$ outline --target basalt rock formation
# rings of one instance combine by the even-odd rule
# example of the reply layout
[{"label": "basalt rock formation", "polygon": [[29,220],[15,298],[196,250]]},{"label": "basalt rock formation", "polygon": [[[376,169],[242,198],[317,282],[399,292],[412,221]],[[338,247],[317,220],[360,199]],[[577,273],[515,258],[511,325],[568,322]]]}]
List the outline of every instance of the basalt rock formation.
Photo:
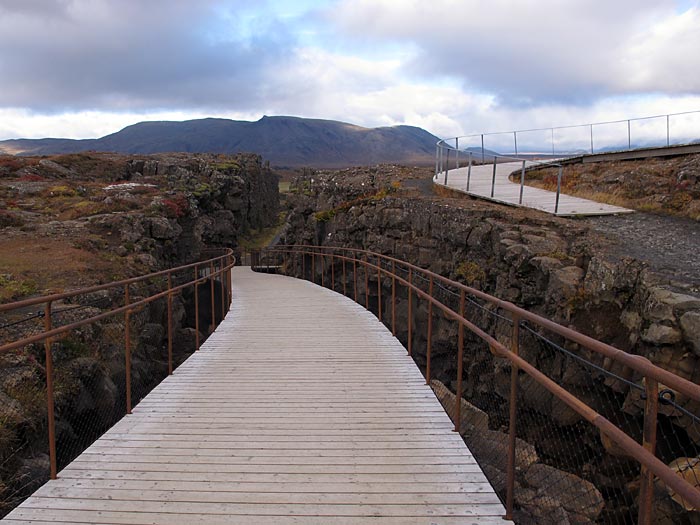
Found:
[{"label": "basalt rock formation", "polygon": [[[0,227],[2,275],[17,300],[24,288],[15,284],[33,282],[32,293],[38,294],[59,288],[64,253],[89,261],[85,268],[65,270],[73,278],[64,284],[69,289],[139,275],[198,260],[206,255],[205,248],[236,248],[241,234],[276,223],[278,208],[278,180],[255,154],[231,157],[171,155],[141,157],[85,154],[43,159],[25,158],[0,168],[0,207],[13,219]],[[53,343],[57,445],[59,468],[70,461],[125,413],[124,318],[123,314],[84,327]],[[44,482],[48,476],[44,353],[42,344],[0,355],[0,517]],[[167,306],[161,299],[131,315],[132,393],[134,404],[167,375]],[[120,289],[83,295],[68,303],[54,302],[54,326],[63,325],[98,314],[106,308],[124,302]],[[173,298],[173,355],[175,367],[194,350],[196,333],[191,290]],[[0,344],[38,330],[44,321],[40,318],[20,322],[31,312],[21,311],[16,319],[0,315]],[[212,315],[210,285],[199,286],[201,340],[205,340]],[[149,294],[163,282],[131,286],[131,302]],[[52,247],[55,269],[34,258],[44,245]],[[216,306],[221,302],[221,288],[214,288]],[[184,280],[194,278],[189,271]]]}]

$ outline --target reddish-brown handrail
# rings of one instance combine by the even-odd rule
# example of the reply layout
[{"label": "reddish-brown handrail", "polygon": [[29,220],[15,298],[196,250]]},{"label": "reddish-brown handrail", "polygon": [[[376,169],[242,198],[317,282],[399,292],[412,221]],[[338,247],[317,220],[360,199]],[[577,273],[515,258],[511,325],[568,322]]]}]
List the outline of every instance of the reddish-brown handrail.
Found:
[{"label": "reddish-brown handrail", "polygon": [[[656,438],[655,430],[658,404],[649,398],[658,398],[658,382],[700,402],[700,386],[658,367],[642,356],[632,355],[500,299],[399,259],[367,250],[350,248],[304,245],[279,245],[265,250],[271,254],[283,254],[286,261],[290,254],[311,256],[312,277],[315,281],[315,259],[318,254],[330,258],[332,267],[336,259],[342,261],[344,271],[346,262],[352,262],[354,269],[358,264],[364,267],[365,287],[365,306],[369,306],[368,297],[369,293],[368,278],[370,273],[377,272],[378,278],[383,274],[405,286],[408,291],[409,315],[408,351],[411,355],[411,300],[413,293],[429,302],[429,313],[434,306],[459,324],[458,357],[462,357],[463,338],[462,329],[466,327],[488,344],[491,352],[510,361],[512,368],[511,377],[509,443],[507,477],[506,518],[512,519],[515,470],[517,371],[522,370],[559,399],[606,435],[641,464],[642,472],[642,485],[640,490],[639,523],[650,523],[653,498],[652,474],[657,476],[679,495],[696,508],[700,508],[700,491],[678,475],[655,456]],[[557,334],[603,356],[608,357],[636,371],[643,376],[647,395],[643,441],[641,445],[615,425],[567,390],[559,385],[519,355],[518,332],[522,319]],[[478,297],[511,314],[513,325],[513,344],[508,348],[464,317],[464,293]],[[435,280],[460,290],[460,312],[456,312],[431,295]],[[422,273],[430,284],[428,293],[415,285],[412,275]],[[426,381],[430,379],[430,337],[428,336],[426,354]],[[457,401],[454,414],[455,430],[459,431],[460,403]],[[397,264],[403,266],[408,272],[407,280],[395,273]],[[357,284],[357,271],[353,270],[355,288],[354,299],[358,303]],[[432,315],[428,316],[428,331],[432,331]],[[396,293],[392,293],[392,311],[395,310]],[[457,383],[461,383],[461,367],[459,362]],[[382,261],[390,263],[390,267],[383,266]],[[305,270],[305,262],[302,256],[302,269]],[[455,399],[461,399],[459,390]],[[377,263],[370,262],[373,257]]]},{"label": "reddish-brown handrail", "polygon": [[[57,458],[55,433],[52,342],[56,337],[63,335],[83,326],[120,314],[125,315],[125,383],[126,413],[130,415],[132,407],[130,319],[131,313],[158,299],[167,298],[168,304],[168,373],[172,375],[173,367],[172,345],[173,339],[172,299],[174,295],[191,286],[195,287],[195,297],[198,301],[198,286],[210,278],[212,289],[212,332],[216,323],[216,314],[214,304],[214,279],[218,276],[221,288],[221,319],[226,311],[224,287],[227,288],[229,299],[232,295],[230,271],[236,263],[231,249],[225,249],[223,254],[209,259],[132,278],[84,288],[0,305],[0,312],[6,312],[40,304],[44,304],[44,330],[40,333],[25,337],[0,346],[0,354],[32,344],[43,341],[45,347],[47,399],[47,419],[49,446],[50,478],[57,479]],[[51,321],[52,304],[57,301],[99,291],[123,288],[124,296],[124,305],[109,310],[69,324],[54,328]],[[167,289],[152,294],[135,302],[131,302],[129,289],[130,285],[163,276],[167,277]],[[189,269],[194,269],[194,278],[183,284],[172,286],[172,275]],[[195,305],[196,327],[196,351],[199,347],[199,306],[197,301]],[[201,268],[210,270],[208,274],[200,276]]]}]

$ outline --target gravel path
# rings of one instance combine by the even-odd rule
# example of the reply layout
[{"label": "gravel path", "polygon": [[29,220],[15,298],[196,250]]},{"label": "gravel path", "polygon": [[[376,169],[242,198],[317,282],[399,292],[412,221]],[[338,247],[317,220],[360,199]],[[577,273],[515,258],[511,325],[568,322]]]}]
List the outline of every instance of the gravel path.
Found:
[{"label": "gravel path", "polygon": [[609,240],[612,253],[622,257],[632,257],[646,262],[649,266],[650,270],[675,288],[688,292],[700,292],[700,223],[690,219],[637,212],[633,214],[586,219],[593,230],[604,235]]}]

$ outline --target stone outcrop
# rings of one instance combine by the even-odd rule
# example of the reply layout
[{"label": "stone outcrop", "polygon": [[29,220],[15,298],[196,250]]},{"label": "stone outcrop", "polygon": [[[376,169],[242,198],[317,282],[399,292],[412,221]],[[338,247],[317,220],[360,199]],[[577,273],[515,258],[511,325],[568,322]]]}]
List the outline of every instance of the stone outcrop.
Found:
[{"label": "stone outcrop", "polygon": [[[205,255],[205,248],[237,248],[239,237],[249,230],[262,228],[276,223],[278,210],[278,180],[256,155],[241,155],[221,163],[217,157],[199,158],[178,155],[136,160],[118,157],[114,169],[119,176],[116,184],[93,198],[137,202],[138,206],[127,211],[97,214],[78,219],[37,226],[49,231],[77,233],[78,242],[99,257],[115,258],[133,274],[146,273],[194,261]],[[93,325],[86,326],[53,343],[57,445],[59,468],[71,460],[122,416],[125,409],[124,316],[115,316]],[[44,356],[42,344],[0,356],[0,517],[45,481],[48,476]],[[132,395],[134,405],[167,375],[167,310],[165,301],[154,301],[131,316],[132,378]],[[173,298],[173,354],[175,367],[195,349],[194,308],[186,312],[186,304],[193,306],[193,291],[187,290]],[[77,303],[90,306],[71,310],[74,305],[54,303],[54,311],[65,310],[56,321],[65,324],[99,314],[105,306],[123,304],[122,290],[98,292],[77,298]],[[201,342],[205,339],[211,319],[210,287],[202,284],[199,288]],[[11,333],[0,332],[3,341],[27,335],[27,331],[37,329],[33,323],[13,325]],[[132,303],[151,293],[157,284],[137,284],[130,288]],[[44,161],[41,168],[57,171],[60,176],[78,177],[78,173]],[[220,304],[221,291],[218,286],[214,288],[216,305]]]}]

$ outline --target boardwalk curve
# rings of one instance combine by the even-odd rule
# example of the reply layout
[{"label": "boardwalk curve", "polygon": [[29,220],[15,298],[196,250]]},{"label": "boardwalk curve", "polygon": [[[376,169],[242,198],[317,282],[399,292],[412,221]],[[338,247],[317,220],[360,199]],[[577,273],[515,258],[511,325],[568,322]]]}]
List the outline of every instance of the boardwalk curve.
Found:
[{"label": "boardwalk curve", "polygon": [[[477,197],[508,205],[527,207],[554,214],[556,205],[556,193],[551,191],[528,186],[523,187],[522,204],[520,200],[521,185],[511,181],[508,176],[521,168],[522,162],[506,162],[496,164],[495,185],[493,175],[493,164],[475,165],[471,167],[471,173],[469,177],[469,191],[467,187],[468,167],[448,170],[445,182],[445,172],[441,172],[434,177],[434,183]],[[631,213],[633,210],[568,195],[561,193],[558,208],[556,214],[561,216],[584,215],[609,215],[623,213]]]},{"label": "boardwalk curve", "polygon": [[225,320],[201,348],[143,400],[136,408],[48,483],[5,518],[5,523],[222,524],[473,524],[503,523],[504,509],[476,463],[405,349],[373,315],[347,298],[308,282],[275,275],[256,274],[244,266],[234,269],[233,305]]}]

